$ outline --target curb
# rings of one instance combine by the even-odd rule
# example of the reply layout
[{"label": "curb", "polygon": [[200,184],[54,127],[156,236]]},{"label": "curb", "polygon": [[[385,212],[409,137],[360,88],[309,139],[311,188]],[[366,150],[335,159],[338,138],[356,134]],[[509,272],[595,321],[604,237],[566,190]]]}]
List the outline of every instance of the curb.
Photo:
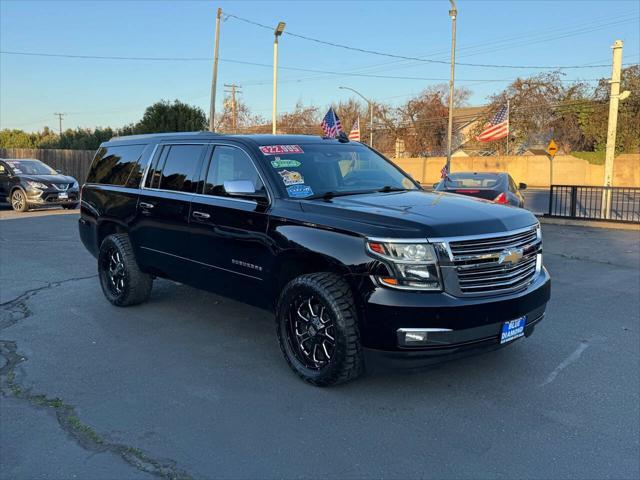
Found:
[{"label": "curb", "polygon": [[623,230],[640,232],[640,224],[622,223],[603,221],[596,221],[568,219],[551,217],[548,217],[543,214],[539,214],[535,214],[541,224],[575,226],[580,227],[599,228]]}]

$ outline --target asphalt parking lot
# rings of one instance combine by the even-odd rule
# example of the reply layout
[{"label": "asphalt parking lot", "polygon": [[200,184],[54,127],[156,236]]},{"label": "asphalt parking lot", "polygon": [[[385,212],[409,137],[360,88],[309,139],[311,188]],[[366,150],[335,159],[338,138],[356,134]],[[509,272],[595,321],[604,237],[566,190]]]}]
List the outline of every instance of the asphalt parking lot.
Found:
[{"label": "asphalt parking lot", "polygon": [[167,281],[157,281],[149,304],[126,309],[113,308],[104,298],[97,281],[95,261],[80,244],[76,230],[77,214],[25,215],[0,220],[0,479],[66,478],[128,479],[147,478],[572,478],[638,478],[640,474],[640,238],[638,232],[553,225],[544,225],[545,262],[553,277],[552,298],[546,318],[531,337],[499,351],[412,372],[378,370],[351,384],[329,389],[309,387],[290,372],[277,346],[272,317],[263,311]]}]

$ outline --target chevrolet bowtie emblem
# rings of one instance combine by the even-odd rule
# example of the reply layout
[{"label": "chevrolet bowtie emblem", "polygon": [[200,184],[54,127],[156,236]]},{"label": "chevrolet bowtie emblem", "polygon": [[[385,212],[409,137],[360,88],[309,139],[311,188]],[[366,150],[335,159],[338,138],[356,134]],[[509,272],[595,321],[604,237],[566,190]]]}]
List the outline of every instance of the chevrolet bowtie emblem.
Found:
[{"label": "chevrolet bowtie emblem", "polygon": [[498,263],[502,265],[513,265],[519,263],[523,256],[523,249],[519,248],[517,249],[511,249],[502,251],[499,256]]}]

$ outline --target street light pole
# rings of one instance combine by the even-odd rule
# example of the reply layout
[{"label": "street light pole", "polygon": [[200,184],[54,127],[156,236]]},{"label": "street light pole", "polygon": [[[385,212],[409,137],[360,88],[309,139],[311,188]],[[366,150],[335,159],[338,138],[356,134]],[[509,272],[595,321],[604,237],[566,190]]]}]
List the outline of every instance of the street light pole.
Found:
[{"label": "street light pole", "polygon": [[456,35],[456,26],[457,10],[455,0],[450,0],[451,6],[452,7],[449,11],[449,15],[452,20],[452,36],[451,57],[449,89],[449,111],[448,124],[447,147],[447,156],[446,169],[447,173],[450,173],[451,164],[452,146],[453,120],[454,96],[455,61]]},{"label": "street light pole", "polygon": [[219,45],[220,23],[222,13],[222,9],[218,7],[216,18],[214,52],[214,57],[211,88],[210,101],[210,110],[209,131],[213,132],[215,128],[214,126],[215,116],[215,106],[217,83],[218,57]]},{"label": "street light pole", "polygon": [[273,93],[272,116],[272,134],[276,135],[277,127],[277,75],[278,53],[278,39],[282,34],[284,30],[285,26],[285,22],[279,22],[274,32],[273,59]]},{"label": "street light pole", "polygon": [[373,148],[373,123],[374,117],[373,102],[368,99],[363,95],[359,92],[354,89],[349,87],[340,86],[337,88],[342,89],[349,90],[355,93],[361,97],[368,104],[370,111],[370,141],[369,146]]}]

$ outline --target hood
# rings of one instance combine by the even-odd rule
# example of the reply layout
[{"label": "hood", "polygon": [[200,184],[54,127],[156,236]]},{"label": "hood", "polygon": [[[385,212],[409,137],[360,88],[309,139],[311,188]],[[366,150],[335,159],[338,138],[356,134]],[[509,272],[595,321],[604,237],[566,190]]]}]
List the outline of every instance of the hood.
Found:
[{"label": "hood", "polygon": [[75,178],[59,174],[55,175],[38,175],[18,174],[16,176],[23,180],[27,180],[40,182],[52,184],[67,184],[75,182]]},{"label": "hood", "polygon": [[323,223],[331,226],[331,217],[339,222],[339,227],[346,227],[345,222],[349,222],[349,228],[369,236],[400,237],[442,237],[497,233],[523,228],[537,223],[535,216],[526,210],[514,207],[496,204],[480,199],[442,192],[410,191],[393,193],[377,193],[337,197],[330,200],[317,200],[301,201],[301,208],[307,213],[325,217]]}]

